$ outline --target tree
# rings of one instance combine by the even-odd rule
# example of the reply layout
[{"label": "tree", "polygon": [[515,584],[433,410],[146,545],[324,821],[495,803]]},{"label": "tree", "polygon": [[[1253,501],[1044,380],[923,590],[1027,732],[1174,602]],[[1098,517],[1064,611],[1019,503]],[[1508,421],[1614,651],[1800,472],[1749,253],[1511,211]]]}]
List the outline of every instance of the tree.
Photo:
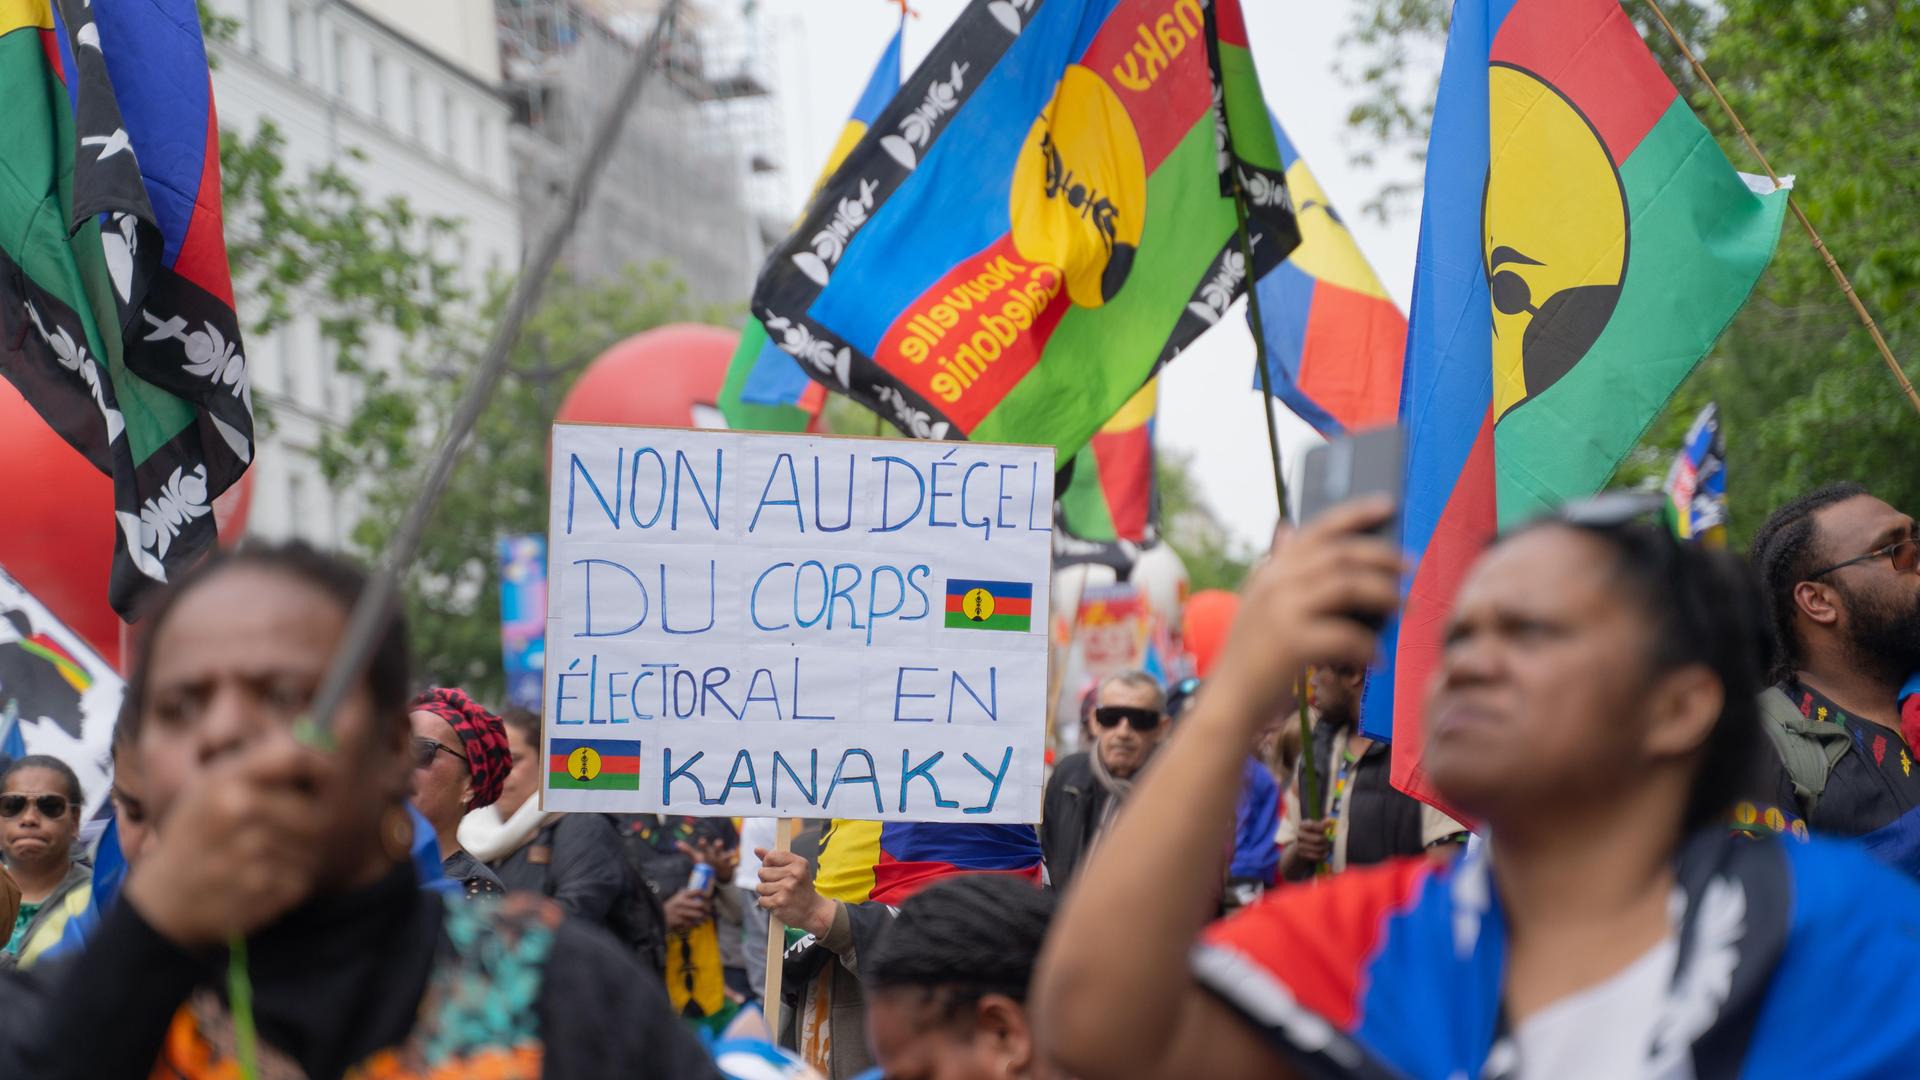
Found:
[{"label": "tree", "polygon": [[[576,284],[560,272],[547,288],[547,298],[528,323],[493,400],[481,417],[426,532],[404,589],[417,675],[424,682],[463,686],[483,699],[498,700],[502,691],[497,539],[505,535],[546,532],[549,430],[568,386],[603,349],[641,330],[691,318],[714,319],[716,313],[692,310],[683,283],[657,264],[593,285]],[[409,361],[379,385],[371,385],[352,423],[327,440],[320,455],[329,482],[351,483],[364,494],[365,511],[352,534],[353,547],[371,558],[385,549],[415,497],[421,469],[478,358],[506,290],[498,289],[470,339],[445,352]]]},{"label": "tree", "polygon": [[[1786,6],[1764,0],[1668,0],[1664,9],[1780,172],[1800,174],[1793,197],[1820,229],[1900,358],[1920,352],[1920,68],[1920,9],[1902,0],[1811,0]],[[1718,401],[1728,451],[1731,533],[1742,543],[1772,508],[1818,482],[1858,479],[1898,506],[1920,507],[1920,474],[1904,456],[1919,423],[1806,236],[1790,221],[1774,261],[1742,312],[1622,466],[1616,484],[1657,485],[1690,420],[1707,400]],[[1369,96],[1349,120],[1368,141],[1365,153],[1387,153],[1425,142],[1434,73],[1401,60],[1436,42],[1448,5],[1439,0],[1370,0],[1346,41],[1349,71]],[[1760,170],[1720,108],[1640,0],[1627,4],[1650,47],[1738,168]]]},{"label": "tree", "polygon": [[1252,565],[1253,554],[1235,540],[1205,500],[1194,477],[1192,455],[1162,447],[1155,452],[1162,539],[1178,553],[1187,570],[1191,590],[1237,589]]}]

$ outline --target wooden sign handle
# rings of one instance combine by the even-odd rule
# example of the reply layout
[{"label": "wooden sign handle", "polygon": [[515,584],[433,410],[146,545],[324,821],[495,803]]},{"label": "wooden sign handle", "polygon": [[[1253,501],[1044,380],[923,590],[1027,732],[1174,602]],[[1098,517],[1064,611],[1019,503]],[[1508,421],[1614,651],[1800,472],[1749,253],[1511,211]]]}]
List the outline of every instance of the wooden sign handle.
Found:
[{"label": "wooden sign handle", "polygon": [[[778,917],[770,914],[767,940],[766,967],[764,982],[764,1008],[774,1041],[777,1045],[781,1030],[781,1017],[786,928]],[[790,852],[799,824],[798,818],[781,818],[778,824],[775,851]]]}]

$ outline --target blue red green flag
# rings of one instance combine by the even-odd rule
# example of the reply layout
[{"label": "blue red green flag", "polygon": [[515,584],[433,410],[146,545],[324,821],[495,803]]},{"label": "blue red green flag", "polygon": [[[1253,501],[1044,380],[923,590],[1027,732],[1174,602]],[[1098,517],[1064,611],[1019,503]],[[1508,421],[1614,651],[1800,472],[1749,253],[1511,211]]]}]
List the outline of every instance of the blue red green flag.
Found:
[{"label": "blue red green flag", "polygon": [[[1218,320],[1251,279],[1286,257],[1298,236],[1237,0],[976,0],[967,7],[823,187],[801,226],[772,256],[756,285],[752,310],[812,379],[861,401],[911,436],[1048,444],[1070,457],[1170,359]],[[1255,266],[1242,257],[1232,193],[1236,184],[1248,194]]]},{"label": "blue red green flag", "polygon": [[635,791],[639,790],[641,742],[634,740],[576,739],[551,738],[548,745],[549,768],[548,787],[556,789],[591,790],[622,790]]},{"label": "blue red green flag", "polygon": [[1598,490],[1741,306],[1772,256],[1786,208],[1787,192],[1736,171],[1658,65],[1616,0],[1460,0],[1455,7],[1429,147],[1420,244],[1400,410],[1409,438],[1402,545],[1417,562],[1402,612],[1383,638],[1384,670],[1370,680],[1361,720],[1369,735],[1395,738],[1393,782],[1412,794],[1439,803],[1421,768],[1423,688],[1443,647],[1448,608],[1469,566],[1497,528]]},{"label": "blue red green flag", "polygon": [[86,0],[10,0],[0,4],[0,140],[0,372],[62,437],[113,480],[117,536],[108,594],[115,609],[130,618],[145,593],[193,563],[216,539],[212,500],[237,481],[251,461],[254,437],[248,372],[235,312],[222,222],[218,127],[194,0],[91,4]]},{"label": "blue red green flag", "polygon": [[974,579],[947,579],[945,599],[945,627],[949,629],[970,629],[1027,632],[1031,627],[1032,583]]},{"label": "blue red green flag", "polygon": [[[1257,283],[1272,391],[1290,410],[1326,436],[1394,421],[1397,414],[1408,323],[1366,260],[1344,220],[1276,119],[1271,122],[1294,201],[1302,240],[1290,255]],[[1254,389],[1262,386],[1256,369]]]}]

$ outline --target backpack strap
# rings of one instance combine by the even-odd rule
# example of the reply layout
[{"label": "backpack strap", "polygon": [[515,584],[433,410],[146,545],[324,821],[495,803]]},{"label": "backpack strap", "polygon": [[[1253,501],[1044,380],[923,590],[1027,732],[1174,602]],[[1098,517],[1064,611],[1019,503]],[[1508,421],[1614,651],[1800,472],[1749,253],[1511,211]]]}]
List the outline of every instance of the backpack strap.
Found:
[{"label": "backpack strap", "polygon": [[1843,724],[1813,720],[1803,715],[1784,692],[1776,687],[1763,692],[1759,699],[1764,728],[1779,754],[1793,785],[1795,794],[1803,804],[1803,816],[1810,818],[1822,795],[1832,768],[1851,746],[1851,736]]}]

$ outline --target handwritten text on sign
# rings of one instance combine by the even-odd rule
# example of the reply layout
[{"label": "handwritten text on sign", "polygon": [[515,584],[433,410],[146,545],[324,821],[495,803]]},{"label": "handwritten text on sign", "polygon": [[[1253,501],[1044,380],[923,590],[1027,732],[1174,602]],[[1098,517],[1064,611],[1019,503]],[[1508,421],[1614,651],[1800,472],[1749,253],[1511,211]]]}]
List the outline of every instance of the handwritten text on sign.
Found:
[{"label": "handwritten text on sign", "polygon": [[1045,704],[1053,454],[1045,448],[557,424],[553,441],[544,803],[549,809],[743,816],[808,816],[927,821],[1034,822],[1039,818]]}]

